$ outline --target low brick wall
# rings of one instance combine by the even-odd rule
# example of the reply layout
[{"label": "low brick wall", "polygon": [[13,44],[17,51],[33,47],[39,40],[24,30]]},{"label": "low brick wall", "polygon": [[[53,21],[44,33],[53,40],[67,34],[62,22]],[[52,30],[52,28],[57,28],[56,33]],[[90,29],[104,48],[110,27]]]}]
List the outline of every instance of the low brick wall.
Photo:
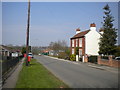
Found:
[{"label": "low brick wall", "polygon": [[120,67],[120,61],[118,60],[113,60],[111,55],[110,57],[109,55],[109,59],[107,60],[101,59],[101,56],[98,56],[98,64],[106,65],[109,66],[116,67]]}]

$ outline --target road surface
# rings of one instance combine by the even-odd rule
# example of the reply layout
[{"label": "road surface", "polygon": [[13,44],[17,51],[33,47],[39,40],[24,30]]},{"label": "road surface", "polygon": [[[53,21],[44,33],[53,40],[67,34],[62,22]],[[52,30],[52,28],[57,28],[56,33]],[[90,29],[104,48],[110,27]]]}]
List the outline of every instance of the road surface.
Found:
[{"label": "road surface", "polygon": [[71,62],[69,62],[65,61],[52,58],[44,56],[35,56],[35,59],[43,65],[57,77],[68,85],[72,88],[117,88],[118,86],[118,73],[115,73],[108,71],[100,69],[93,68],[84,64],[80,63],[82,64],[78,64]]}]

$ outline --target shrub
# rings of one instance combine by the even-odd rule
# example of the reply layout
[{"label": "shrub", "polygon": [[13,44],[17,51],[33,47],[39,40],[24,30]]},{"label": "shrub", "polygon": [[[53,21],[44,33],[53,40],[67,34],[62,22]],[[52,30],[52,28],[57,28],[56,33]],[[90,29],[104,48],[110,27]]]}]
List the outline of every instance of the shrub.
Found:
[{"label": "shrub", "polygon": [[79,55],[79,47],[76,47],[75,51],[76,55]]},{"label": "shrub", "polygon": [[70,57],[71,62],[72,61],[75,61],[76,59],[76,55],[74,54],[73,53]]},{"label": "shrub", "polygon": [[65,59],[67,56],[65,52],[59,52],[58,58]]},{"label": "shrub", "polygon": [[93,63],[97,63],[97,56],[89,56],[91,57],[87,57],[89,58],[88,61],[89,62]]}]

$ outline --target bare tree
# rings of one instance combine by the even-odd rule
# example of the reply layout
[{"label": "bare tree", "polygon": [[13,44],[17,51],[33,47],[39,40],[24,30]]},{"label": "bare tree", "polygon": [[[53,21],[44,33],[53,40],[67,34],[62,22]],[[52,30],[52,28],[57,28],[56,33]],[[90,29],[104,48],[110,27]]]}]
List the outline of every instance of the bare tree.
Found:
[{"label": "bare tree", "polygon": [[68,46],[67,47],[67,42],[64,40],[59,40],[55,42],[51,42],[49,45],[49,49],[50,48],[56,52],[57,53],[60,51],[64,51],[65,53],[65,49],[66,50]]}]

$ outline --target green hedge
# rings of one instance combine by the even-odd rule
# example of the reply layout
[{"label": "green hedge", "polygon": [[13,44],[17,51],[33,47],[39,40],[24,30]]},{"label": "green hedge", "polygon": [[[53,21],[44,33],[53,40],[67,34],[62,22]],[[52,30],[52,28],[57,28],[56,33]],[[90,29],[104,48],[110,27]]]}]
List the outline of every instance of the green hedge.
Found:
[{"label": "green hedge", "polygon": [[97,63],[97,57],[99,56],[91,56],[89,57],[88,58],[88,62],[95,63]]}]

